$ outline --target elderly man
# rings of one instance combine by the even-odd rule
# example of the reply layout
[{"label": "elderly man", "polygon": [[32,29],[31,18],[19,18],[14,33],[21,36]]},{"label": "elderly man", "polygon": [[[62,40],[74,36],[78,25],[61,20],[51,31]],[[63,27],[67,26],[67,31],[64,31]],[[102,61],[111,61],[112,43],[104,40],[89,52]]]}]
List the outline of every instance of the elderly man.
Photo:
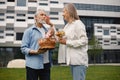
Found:
[{"label": "elderly man", "polygon": [[42,9],[41,9],[37,10],[37,11],[34,18],[35,20],[35,24],[30,27],[29,28],[25,30],[22,40],[21,50],[24,55],[25,53],[26,65],[26,74],[27,80],[50,80],[50,55],[49,50],[44,50],[38,51],[39,47],[38,40],[45,37],[45,33],[49,30],[43,25],[45,23],[51,26],[52,28],[53,26],[53,25],[50,21],[50,20],[46,15],[45,11]]}]

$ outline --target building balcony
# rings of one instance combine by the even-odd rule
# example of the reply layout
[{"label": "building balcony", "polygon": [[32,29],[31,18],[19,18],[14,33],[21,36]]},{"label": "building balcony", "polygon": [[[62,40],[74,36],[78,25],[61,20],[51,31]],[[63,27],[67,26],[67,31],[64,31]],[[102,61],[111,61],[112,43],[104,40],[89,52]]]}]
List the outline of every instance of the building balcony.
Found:
[{"label": "building balcony", "polygon": [[37,3],[28,3],[28,10],[32,11],[35,10],[36,12],[37,7]]},{"label": "building balcony", "polygon": [[7,9],[7,5],[5,4],[0,4],[0,9],[4,9],[2,10]]},{"label": "building balcony", "polygon": [[120,12],[115,12],[103,11],[99,11],[85,10],[77,10],[78,14],[78,15],[85,16],[93,16],[97,17],[95,16],[104,17],[120,17]]},{"label": "building balcony", "polygon": [[28,7],[37,7],[37,3],[28,2]]},{"label": "building balcony", "polygon": [[37,9],[41,9],[41,8],[48,12],[50,12],[50,7],[48,6],[43,6],[39,5],[37,8]]},{"label": "building balcony", "polygon": [[24,32],[24,30],[28,27],[28,23],[26,21],[24,22],[18,22],[16,21],[14,25],[14,31],[17,32]]},{"label": "building balcony", "polygon": [[23,11],[23,12],[28,10],[28,7],[22,7],[16,6],[15,9],[15,11],[21,11],[19,12]]},{"label": "building balcony", "polygon": [[6,19],[6,23],[14,24],[14,19]]},{"label": "building balcony", "polygon": [[103,45],[102,48],[105,49],[111,50],[112,49],[120,49],[120,45]]},{"label": "building balcony", "polygon": [[0,21],[0,30],[1,28],[6,26],[6,22],[4,21]]},{"label": "building balcony", "polygon": [[23,41],[15,41],[14,40],[13,45],[20,47],[22,42]]},{"label": "building balcony", "polygon": [[34,24],[35,23],[34,19],[32,19],[30,20],[29,18],[28,23],[29,24]]},{"label": "building balcony", "polygon": [[111,37],[109,34],[108,36],[104,36],[101,38],[106,39],[108,40],[112,38]]},{"label": "building balcony", "polygon": [[62,4],[50,4],[51,11],[56,11],[61,12],[63,9],[64,5]]},{"label": "building balcony", "polygon": [[15,2],[7,2],[7,9],[12,10],[14,10],[15,6]]}]

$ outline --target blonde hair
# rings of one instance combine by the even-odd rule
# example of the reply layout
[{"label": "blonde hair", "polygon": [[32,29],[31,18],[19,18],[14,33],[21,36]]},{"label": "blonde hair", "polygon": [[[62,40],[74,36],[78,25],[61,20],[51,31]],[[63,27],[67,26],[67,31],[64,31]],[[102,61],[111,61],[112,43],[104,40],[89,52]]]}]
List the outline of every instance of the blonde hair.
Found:
[{"label": "blonde hair", "polygon": [[66,9],[70,16],[71,17],[76,20],[80,19],[79,18],[78,14],[77,16],[77,11],[75,7],[72,3],[67,3],[69,4],[65,4],[64,8]]}]

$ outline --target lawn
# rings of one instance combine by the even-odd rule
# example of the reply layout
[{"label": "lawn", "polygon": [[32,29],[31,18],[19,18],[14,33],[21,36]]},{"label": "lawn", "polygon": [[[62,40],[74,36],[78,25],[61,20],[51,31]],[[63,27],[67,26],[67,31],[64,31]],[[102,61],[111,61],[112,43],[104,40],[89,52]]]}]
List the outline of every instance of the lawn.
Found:
[{"label": "lawn", "polygon": [[[87,68],[87,73],[86,80],[119,80],[120,78],[120,66],[89,66],[88,70]],[[20,67],[19,69],[13,68],[8,68],[10,69],[6,68],[0,68],[0,80],[25,80],[25,69],[23,68],[21,69]],[[70,67],[66,66],[53,66],[51,69],[51,80],[72,80],[72,77],[70,71]]]}]

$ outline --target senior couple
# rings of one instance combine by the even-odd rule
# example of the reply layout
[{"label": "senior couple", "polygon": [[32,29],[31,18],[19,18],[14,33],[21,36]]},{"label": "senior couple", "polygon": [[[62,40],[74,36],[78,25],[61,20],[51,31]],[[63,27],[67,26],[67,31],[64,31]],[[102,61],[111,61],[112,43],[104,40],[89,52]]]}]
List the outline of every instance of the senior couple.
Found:
[{"label": "senior couple", "polygon": [[[73,78],[73,80],[85,80],[86,72],[86,70],[88,66],[88,57],[87,53],[88,47],[88,39],[86,33],[85,26],[78,17],[76,9],[74,5],[70,3],[67,4],[66,3],[63,9],[63,17],[64,19],[67,23],[63,29],[63,30],[65,33],[64,37],[62,38],[56,37],[58,42],[60,43],[59,48],[58,59],[58,63],[65,63],[68,65],[70,65],[71,71]],[[51,27],[56,34],[55,26],[54,28],[53,22],[52,24],[50,20],[50,19],[46,17],[46,14],[44,10],[43,9],[39,9],[36,13],[34,18],[35,20],[35,24],[25,30],[23,35],[21,49],[22,53],[25,54],[26,64],[26,80],[50,80],[50,76],[51,58],[51,51],[49,50],[44,50],[40,52],[38,52],[39,45],[38,43],[38,39],[41,39],[45,37],[45,34],[48,30],[45,25],[42,25],[45,23]],[[39,54],[40,53],[42,54]]]}]

